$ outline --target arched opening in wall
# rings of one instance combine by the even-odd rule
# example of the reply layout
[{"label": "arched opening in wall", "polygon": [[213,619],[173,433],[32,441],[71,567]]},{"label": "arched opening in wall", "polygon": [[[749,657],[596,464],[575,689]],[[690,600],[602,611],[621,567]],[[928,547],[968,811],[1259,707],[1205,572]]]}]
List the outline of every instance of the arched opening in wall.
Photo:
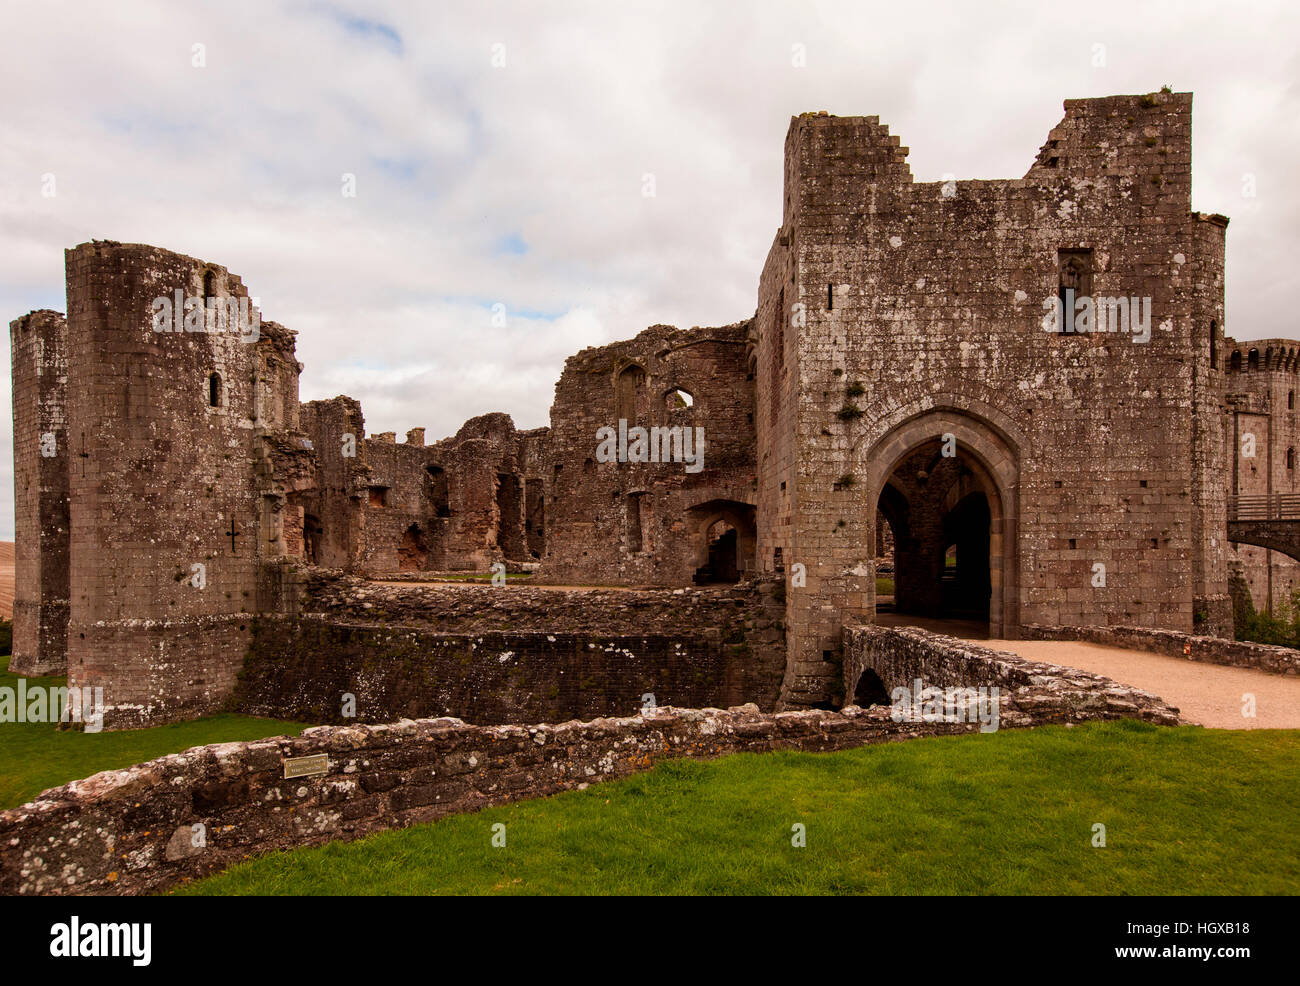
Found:
[{"label": "arched opening in wall", "polygon": [[443,468],[435,464],[429,464],[425,468],[427,478],[426,495],[430,502],[430,506],[434,516],[440,518],[446,518],[452,516],[449,504],[449,491],[447,475]]},{"label": "arched opening in wall", "polygon": [[1217,320],[1211,320],[1209,337],[1210,345],[1210,363],[1211,369],[1217,369]]},{"label": "arched opening in wall", "polygon": [[731,524],[724,520],[717,520],[706,533],[707,546],[707,562],[695,571],[694,580],[697,584],[733,584],[739,581],[740,571],[738,560],[738,532]]},{"label": "arched opening in wall", "polygon": [[1294,391],[1289,391],[1288,396],[1288,410],[1294,410],[1295,404],[1295,395]]},{"label": "arched opening in wall", "polygon": [[1295,449],[1292,447],[1287,449],[1286,456],[1286,466],[1287,470],[1293,470],[1295,465]]},{"label": "arched opening in wall", "polygon": [[688,392],[678,387],[667,392],[664,398],[664,406],[669,413],[688,410],[694,406],[694,397]]},{"label": "arched opening in wall", "polygon": [[1229,371],[1235,373],[1240,373],[1242,366],[1242,357],[1240,351],[1234,350],[1229,359]]},{"label": "arched opening in wall", "polygon": [[692,507],[688,512],[688,534],[692,541],[696,567],[691,580],[696,584],[734,584],[755,566],[756,536],[755,509],[753,505],[727,500],[714,500]]},{"label": "arched opening in wall", "polygon": [[222,383],[220,375],[215,372],[211,372],[207,379],[207,390],[209,406],[215,408],[220,407],[222,402]]},{"label": "arched opening in wall", "polygon": [[1257,371],[1259,368],[1259,351],[1255,348],[1249,349],[1248,358],[1248,371]]},{"label": "arched opening in wall", "polygon": [[861,673],[854,689],[852,704],[862,708],[868,708],[874,706],[887,706],[891,704],[891,697],[882,680],[874,670],[866,668]]},{"label": "arched opening in wall", "polygon": [[203,280],[203,295],[205,299],[217,296],[216,277],[215,271],[208,269],[204,271]]},{"label": "arched opening in wall", "polygon": [[899,614],[932,619],[990,622],[993,587],[994,518],[999,498],[995,483],[982,462],[957,442],[950,446],[937,438],[923,443],[901,457],[883,485],[875,508],[892,529],[894,540],[894,610]]},{"label": "arched opening in wall", "polygon": [[315,565],[319,564],[321,544],[321,540],[324,532],[318,516],[305,512],[303,523],[303,543],[304,561],[309,564]]},{"label": "arched opening in wall", "polygon": [[646,374],[643,368],[635,363],[623,368],[617,376],[615,385],[616,397],[616,419],[626,420],[630,425],[645,421],[647,414]]},{"label": "arched opening in wall", "polygon": [[416,523],[410,525],[403,534],[398,547],[398,563],[399,571],[406,572],[420,571],[424,569],[428,554],[428,548],[420,524]]}]

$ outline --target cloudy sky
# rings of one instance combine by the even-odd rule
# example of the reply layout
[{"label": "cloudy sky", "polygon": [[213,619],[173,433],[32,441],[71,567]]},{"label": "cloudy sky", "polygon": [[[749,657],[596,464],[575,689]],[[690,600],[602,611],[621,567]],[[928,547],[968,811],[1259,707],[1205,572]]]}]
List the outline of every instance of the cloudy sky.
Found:
[{"label": "cloudy sky", "polygon": [[[362,401],[369,433],[425,426],[432,442],[475,414],[504,409],[520,427],[544,426],[564,356],[662,322],[684,327],[727,323],[753,314],[759,269],[781,216],[782,142],[791,115],[810,110],[879,116],[904,142],[916,180],[1022,177],[1069,97],[1148,92],[1167,84],[1194,92],[1194,209],[1230,215],[1227,330],[1241,339],[1300,333],[1290,301],[1300,287],[1292,252],[1300,199],[1290,165],[1300,159],[1299,16],[1289,4],[1092,2],[1086,4],[805,2],[497,2],[369,3],[251,0],[85,3],[6,2],[0,20],[0,305],[5,322],[34,308],[65,309],[62,250],[93,238],[154,244],[229,266],[261,300],[263,315],[297,330],[303,400],[348,394]],[[12,537],[11,420],[0,425],[0,538]],[[355,197],[343,196],[343,174],[355,175]],[[495,305],[504,305],[505,326],[492,323]]]}]

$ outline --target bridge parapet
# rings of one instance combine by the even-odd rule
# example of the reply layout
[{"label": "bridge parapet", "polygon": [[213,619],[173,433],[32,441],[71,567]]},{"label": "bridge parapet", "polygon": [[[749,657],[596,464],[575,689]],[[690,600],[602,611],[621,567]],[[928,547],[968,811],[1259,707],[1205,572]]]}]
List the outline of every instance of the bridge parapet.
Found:
[{"label": "bridge parapet", "polygon": [[1285,494],[1264,494],[1228,497],[1228,521],[1289,520],[1300,520],[1300,494],[1289,493]]}]

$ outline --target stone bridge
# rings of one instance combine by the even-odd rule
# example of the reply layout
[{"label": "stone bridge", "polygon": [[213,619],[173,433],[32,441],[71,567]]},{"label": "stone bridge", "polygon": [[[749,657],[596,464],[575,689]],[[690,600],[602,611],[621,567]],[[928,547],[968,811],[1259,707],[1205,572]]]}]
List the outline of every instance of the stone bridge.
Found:
[{"label": "stone bridge", "polygon": [[1276,550],[1300,561],[1300,494],[1268,494],[1264,495],[1230,497],[1228,503],[1228,520],[1227,531],[1229,540],[1237,543],[1254,545]]}]

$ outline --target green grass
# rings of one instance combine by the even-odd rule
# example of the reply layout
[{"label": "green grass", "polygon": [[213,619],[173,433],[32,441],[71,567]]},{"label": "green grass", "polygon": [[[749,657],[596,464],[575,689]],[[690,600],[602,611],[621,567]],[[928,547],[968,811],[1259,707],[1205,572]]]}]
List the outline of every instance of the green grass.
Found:
[{"label": "green grass", "polygon": [[[356,841],[269,855],[177,890],[187,894],[814,894],[1294,894],[1300,891],[1300,856],[1295,819],[1300,809],[1300,734],[1288,731],[1214,731],[1191,727],[1169,729],[1128,721],[913,741],[828,754],[742,754],[709,762],[673,761],[634,777],[554,797],[504,806]],[[505,823],[508,846],[491,848],[491,825]],[[793,824],[806,825],[806,849],[791,846]],[[1106,825],[1106,847],[1092,847],[1094,823]]]},{"label": "green grass", "polygon": [[[31,800],[42,791],[104,770],[121,768],[200,745],[223,742],[252,740],[277,735],[297,735],[306,725],[241,715],[223,714],[185,722],[143,729],[90,733],[72,729],[57,729],[54,723],[0,723],[0,809],[11,808]],[[18,677],[8,672],[9,656],[0,657],[0,687],[17,688]],[[67,684],[64,677],[26,678],[28,689],[37,685],[51,687]]]},{"label": "green grass", "polygon": [[895,594],[895,583],[893,578],[883,577],[876,577],[875,582],[877,595],[892,596]]}]

